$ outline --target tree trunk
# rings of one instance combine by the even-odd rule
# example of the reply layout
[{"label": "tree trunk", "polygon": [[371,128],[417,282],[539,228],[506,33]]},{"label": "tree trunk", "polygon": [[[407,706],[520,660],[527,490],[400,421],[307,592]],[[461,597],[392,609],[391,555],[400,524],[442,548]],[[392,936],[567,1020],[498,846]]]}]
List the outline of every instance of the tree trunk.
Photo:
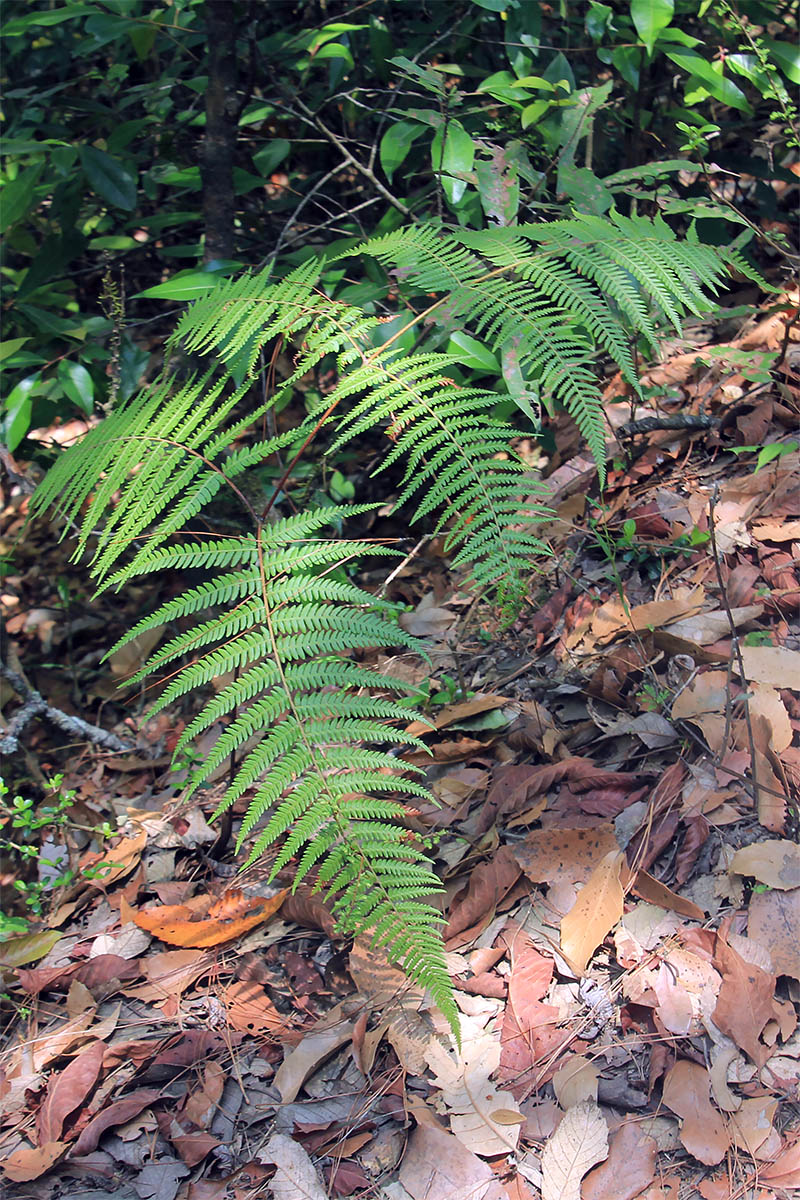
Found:
[{"label": "tree trunk", "polygon": [[233,258],[235,203],[233,172],[237,131],[237,80],[235,8],[231,0],[205,0],[205,19],[207,38],[208,85],[206,91],[206,127],[202,153],[203,206],[205,226],[205,261]]}]

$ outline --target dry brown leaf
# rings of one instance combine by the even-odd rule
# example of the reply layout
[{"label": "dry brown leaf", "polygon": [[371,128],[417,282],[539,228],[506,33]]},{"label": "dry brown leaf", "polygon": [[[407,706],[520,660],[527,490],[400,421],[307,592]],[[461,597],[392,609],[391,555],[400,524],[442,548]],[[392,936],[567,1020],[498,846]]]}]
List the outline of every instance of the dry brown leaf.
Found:
[{"label": "dry brown leaf", "polygon": [[67,1142],[47,1142],[39,1147],[21,1147],[5,1158],[0,1160],[0,1164],[8,1179],[14,1182],[27,1182],[37,1179],[55,1164],[67,1148]]},{"label": "dry brown leaf", "polygon": [[48,1084],[47,1093],[37,1118],[38,1141],[40,1145],[58,1141],[61,1137],[65,1121],[81,1105],[91,1093],[102,1069],[104,1055],[106,1048],[104,1043],[98,1040],[89,1044],[59,1073],[51,1074]]},{"label": "dry brown leaf", "polygon": [[632,884],[632,891],[642,899],[663,909],[675,912],[690,919],[703,921],[706,913],[695,903],[679,895],[648,872],[639,869]]},{"label": "dry brown leaf", "polygon": [[160,1088],[144,1089],[137,1090],[103,1109],[85,1126],[73,1148],[72,1155],[78,1157],[90,1153],[96,1149],[100,1139],[107,1129],[124,1124],[140,1113],[147,1106],[162,1098],[162,1092]]},{"label": "dry brown leaf", "polygon": [[788,1191],[795,1188],[800,1188],[800,1138],[796,1138],[773,1162],[760,1169],[760,1178]]},{"label": "dry brown leaf", "polygon": [[434,729],[438,730],[473,716],[505,706],[513,702],[510,698],[492,694],[479,694],[467,700],[456,704],[448,705],[441,710],[431,722],[425,721],[416,721],[407,726],[405,732],[417,737],[423,736]]},{"label": "dry brown leaf", "polygon": [[223,990],[222,998],[230,1026],[238,1031],[248,1034],[262,1034],[277,1036],[286,1031],[287,1021],[278,1011],[261,986],[253,980],[237,980]]},{"label": "dry brown leaf", "polygon": [[582,1179],[589,1169],[608,1156],[608,1126],[596,1103],[592,1101],[583,1101],[568,1110],[555,1132],[544,1147],[541,1160],[542,1178],[541,1194],[543,1200],[580,1200]]},{"label": "dry brown leaf", "polygon": [[456,938],[456,945],[462,944],[462,937],[467,930],[471,937],[482,931],[493,920],[497,905],[516,883],[521,873],[519,864],[510,847],[502,845],[489,860],[475,867],[471,874],[466,894],[463,899],[454,901],[448,923],[443,931],[443,936],[450,948]]},{"label": "dry brown leaf", "polygon": [[773,1015],[773,1000],[775,989],[775,976],[748,962],[722,938],[718,935],[713,963],[722,975],[722,983],[713,1016],[714,1025],[735,1042],[759,1067],[763,1066],[772,1050],[760,1041],[760,1036],[767,1022]]},{"label": "dry brown leaf", "polygon": [[624,906],[624,895],[620,877],[624,856],[623,851],[616,849],[607,854],[596,866],[585,886],[579,891],[574,905],[561,921],[561,952],[579,973],[583,973],[592,955],[605,937],[621,918]]},{"label": "dry brown leaf", "polygon": [[139,862],[147,840],[147,833],[143,830],[132,837],[122,839],[104,855],[94,854],[85,854],[81,860],[82,871],[90,867],[92,871],[92,879],[85,878],[86,885],[103,890],[132,871]]},{"label": "dry brown leaf", "polygon": [[671,709],[673,720],[687,720],[700,728],[710,748],[716,752],[722,752],[726,733],[725,713],[729,698],[729,679],[726,671],[708,671],[698,675],[677,695]]},{"label": "dry brown leaf", "polygon": [[349,1015],[357,1007],[354,1002],[349,1003],[342,1001],[331,1010],[303,1037],[299,1045],[288,1053],[275,1075],[272,1084],[279,1091],[283,1103],[291,1103],[296,1097],[304,1082],[317,1066],[352,1038],[355,1022]]},{"label": "dry brown leaf", "polygon": [[169,998],[178,998],[195,982],[213,968],[213,957],[199,949],[186,948],[177,950],[156,952],[143,958],[140,963],[147,982],[123,989],[124,996],[141,1000],[146,1003],[162,1003]]},{"label": "dry brown leaf", "polygon": [[683,638],[699,645],[711,645],[730,634],[730,621],[731,617],[736,628],[760,616],[763,612],[763,606],[757,604],[730,608],[730,617],[728,611],[722,609],[699,613],[695,616],[679,620],[670,625],[669,630],[672,635]]},{"label": "dry brown leaf", "polygon": [[612,827],[609,823],[602,823],[595,826],[574,829],[564,828],[543,829],[532,831],[523,842],[513,845],[511,849],[522,870],[532,882],[552,884],[561,882],[582,883],[588,879],[595,866],[608,854],[620,849]]},{"label": "dry brown leaf", "polygon": [[591,628],[597,642],[603,644],[621,632],[640,632],[669,625],[673,622],[685,618],[693,611],[699,611],[705,598],[704,588],[699,586],[693,589],[678,588],[671,599],[655,601],[632,607],[625,604],[616,596],[597,609],[592,618]]},{"label": "dry brown leaf", "polygon": [[729,865],[729,872],[752,877],[762,883],[774,888],[785,891],[800,887],[800,845],[785,839],[772,839],[754,843],[736,851]]},{"label": "dry brown leaf", "polygon": [[738,1110],[729,1116],[729,1128],[734,1143],[748,1154],[754,1155],[771,1134],[779,1101],[771,1097],[755,1097],[748,1099],[744,1099]]},{"label": "dry brown leaf", "polygon": [[501,1053],[499,1077],[524,1093],[528,1082],[528,1073],[539,1059],[561,1039],[562,1035],[556,1026],[560,1015],[558,1008],[540,1002],[551,984],[554,968],[553,959],[542,954],[535,948],[526,934],[518,931],[503,933],[511,952],[512,968],[501,1034]]},{"label": "dry brown leaf", "polygon": [[581,1191],[581,1200],[634,1200],[654,1179],[658,1148],[656,1140],[644,1133],[637,1122],[629,1120],[617,1128],[610,1138],[608,1158],[588,1174],[584,1179]]},{"label": "dry brown leaf", "polygon": [[274,1132],[259,1156],[262,1161],[274,1163],[278,1169],[269,1184],[274,1200],[297,1200],[301,1197],[305,1200],[326,1200],[327,1194],[322,1185],[308,1153],[300,1144],[284,1134]]},{"label": "dry brown leaf", "polygon": [[665,1076],[663,1092],[664,1104],[683,1120],[679,1138],[687,1151],[705,1165],[715,1165],[723,1159],[730,1145],[730,1138],[720,1115],[710,1102],[710,1078],[707,1070],[698,1064],[680,1059]]},{"label": "dry brown leaf", "polygon": [[136,924],[168,944],[191,948],[213,947],[240,936],[268,919],[278,911],[289,889],[283,889],[270,898],[245,896],[240,892],[231,892],[208,908],[208,916],[204,919],[191,919],[195,915],[188,905],[165,905],[135,913],[134,918]]},{"label": "dry brown leaf", "polygon": [[434,1123],[428,1121],[417,1125],[410,1138],[399,1172],[399,1182],[413,1200],[507,1200],[506,1192],[488,1165],[467,1149],[460,1140]]},{"label": "dry brown leaf", "polygon": [[776,974],[785,975],[800,981],[800,887],[787,891],[774,891],[753,894],[749,904],[748,931],[750,936],[769,951]]}]

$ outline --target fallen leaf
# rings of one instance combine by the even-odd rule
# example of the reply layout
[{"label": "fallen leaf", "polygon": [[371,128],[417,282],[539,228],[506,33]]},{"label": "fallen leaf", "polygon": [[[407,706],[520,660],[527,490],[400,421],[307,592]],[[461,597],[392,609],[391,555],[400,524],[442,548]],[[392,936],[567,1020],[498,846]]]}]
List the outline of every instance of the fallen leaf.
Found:
[{"label": "fallen leaf", "polygon": [[46,1095],[37,1119],[37,1129],[39,1145],[56,1142],[61,1136],[65,1121],[90,1095],[101,1071],[106,1047],[100,1040],[88,1044],[59,1074],[54,1073],[50,1076]]},{"label": "fallen leaf", "polygon": [[746,681],[754,683],[761,683],[777,689],[797,689],[800,678],[800,651],[792,650],[786,647],[764,646],[741,646],[741,652]]},{"label": "fallen leaf", "polygon": [[645,1133],[637,1122],[629,1120],[618,1127],[610,1137],[608,1158],[584,1178],[581,1190],[581,1200],[633,1200],[652,1182],[655,1172],[658,1149],[656,1141]]},{"label": "fallen leaf", "polygon": [[579,1055],[573,1055],[553,1076],[551,1082],[559,1105],[565,1111],[581,1101],[588,1100],[597,1101],[599,1072],[594,1063]]},{"label": "fallen leaf", "polygon": [[240,980],[232,982],[222,993],[222,999],[225,1006],[228,1021],[232,1028],[247,1034],[264,1034],[277,1037],[287,1029],[287,1019],[281,1015],[263,988],[253,980]]},{"label": "fallen leaf", "polygon": [[608,854],[597,864],[585,886],[579,891],[574,905],[561,920],[561,950],[564,956],[575,968],[578,973],[584,972],[592,955],[605,937],[621,918],[624,906],[624,895],[620,877],[624,856],[624,851],[617,849]]},{"label": "fallen leaf", "polygon": [[161,951],[144,957],[141,961],[141,968],[148,982],[123,989],[125,997],[138,999],[146,1003],[161,1003],[170,998],[178,998],[196,981],[213,968],[213,957],[198,949],[187,948],[173,951]]},{"label": "fallen leaf", "polygon": [[601,644],[608,642],[620,632],[640,632],[665,626],[684,618],[693,610],[697,611],[701,608],[705,594],[702,586],[693,589],[678,588],[671,599],[650,602],[631,607],[615,596],[597,609],[592,618],[591,628],[597,642]]},{"label": "fallen leaf", "polygon": [[54,948],[61,939],[62,935],[58,930],[42,930],[37,932],[6,940],[0,949],[0,966],[12,968],[20,967],[44,957]]},{"label": "fallen leaf", "polygon": [[759,1174],[761,1179],[787,1191],[800,1187],[800,1138],[798,1138],[781,1153],[775,1161],[760,1169]]},{"label": "fallen leaf", "polygon": [[139,862],[147,839],[146,831],[142,831],[130,838],[123,838],[103,855],[93,854],[84,855],[81,861],[81,869],[85,872],[87,868],[91,868],[91,878],[84,876],[85,882],[90,886],[103,890],[132,871]]},{"label": "fallen leaf", "polygon": [[493,1115],[497,1111],[517,1112],[512,1094],[498,1090],[490,1078],[500,1063],[501,1043],[492,1034],[482,1030],[471,1033],[467,1022],[462,1020],[462,1046],[460,1051],[446,1049],[442,1044],[433,1041],[424,1054],[434,1074],[434,1083],[441,1091],[443,1100],[449,1112],[452,1132],[474,1155],[489,1156],[514,1152],[519,1138],[519,1126],[510,1125],[507,1118],[500,1123]]},{"label": "fallen leaf", "polygon": [[413,736],[419,737],[436,730],[442,729],[481,713],[487,712],[513,703],[512,698],[491,694],[477,694],[468,700],[456,704],[448,705],[438,713],[432,721],[414,721],[406,727],[405,732]]},{"label": "fallen leaf", "polygon": [[326,1200],[326,1193],[320,1181],[311,1159],[299,1143],[281,1133],[273,1133],[259,1157],[263,1163],[275,1163],[277,1170],[270,1180],[270,1187],[275,1200],[299,1200],[299,1195],[305,1200]]},{"label": "fallen leaf", "polygon": [[55,1164],[67,1148],[67,1142],[49,1142],[37,1147],[21,1147],[4,1159],[0,1159],[0,1165],[9,1179],[15,1182],[27,1182],[37,1179]]},{"label": "fallen leaf", "polygon": [[507,1200],[506,1192],[490,1167],[469,1150],[460,1140],[433,1123],[418,1123],[412,1134],[400,1167],[399,1182],[413,1200]]},{"label": "fallen leaf", "polygon": [[95,1150],[103,1133],[108,1129],[123,1124],[139,1114],[142,1110],[162,1097],[162,1091],[158,1089],[144,1089],[139,1089],[110,1105],[97,1114],[84,1128],[72,1149],[72,1157],[79,1157]]},{"label": "fallen leaf", "polygon": [[582,883],[588,879],[593,869],[607,854],[620,849],[612,827],[608,822],[586,828],[551,828],[532,831],[523,841],[511,847],[514,856],[525,874],[532,882],[552,884],[561,882]]},{"label": "fallen leaf", "polygon": [[690,919],[701,921],[705,920],[705,911],[693,902],[681,896],[646,871],[638,870],[631,885],[631,890],[642,899],[663,909],[675,912]]},{"label": "fallen leaf", "polygon": [[769,1097],[755,1097],[743,1100],[738,1110],[729,1116],[729,1128],[734,1143],[751,1156],[762,1146],[772,1131],[778,1104],[776,1099]]},{"label": "fallen leaf", "polygon": [[521,873],[519,864],[510,847],[502,845],[487,862],[478,865],[472,872],[466,894],[462,900],[457,900],[453,905],[448,923],[443,932],[443,937],[449,948],[467,930],[479,933],[494,919],[497,905],[516,883]]},{"label": "fallen leaf", "polygon": [[184,905],[163,905],[151,910],[144,910],[134,914],[135,923],[168,944],[186,947],[212,947],[236,938],[267,920],[278,911],[289,889],[283,889],[270,898],[244,896],[241,892],[229,893],[219,902],[210,906],[206,919],[193,920],[191,909]]},{"label": "fallen leaf", "polygon": [[555,1132],[545,1145],[541,1158],[542,1180],[541,1192],[542,1200],[580,1200],[582,1179],[589,1169],[608,1156],[608,1128],[604,1117],[595,1102],[586,1100],[581,1102],[568,1110]]},{"label": "fallen leaf", "polygon": [[748,962],[722,938],[718,935],[713,962],[722,975],[722,982],[713,1015],[714,1024],[735,1042],[759,1067],[763,1066],[772,1050],[760,1041],[760,1035],[773,1013],[773,1000],[775,989],[775,976]]},{"label": "fallen leaf", "polygon": [[800,981],[800,887],[787,891],[774,891],[753,894],[749,903],[748,928],[749,936],[769,951],[774,971],[780,975],[786,975]]},{"label": "fallen leaf", "polygon": [[800,844],[783,839],[758,842],[736,851],[728,867],[729,872],[752,877],[773,888],[788,890],[800,887]]},{"label": "fallen leaf", "polygon": [[663,1103],[682,1120],[680,1139],[686,1150],[705,1165],[715,1165],[722,1161],[730,1145],[730,1138],[720,1115],[710,1102],[710,1080],[708,1071],[698,1064],[680,1059],[665,1076],[663,1092]]},{"label": "fallen leaf", "polygon": [[275,1074],[272,1084],[278,1091],[284,1104],[293,1102],[306,1079],[322,1062],[352,1038],[355,1021],[349,1018],[349,1012],[354,1006],[342,1001],[305,1034],[299,1045],[289,1052]]}]

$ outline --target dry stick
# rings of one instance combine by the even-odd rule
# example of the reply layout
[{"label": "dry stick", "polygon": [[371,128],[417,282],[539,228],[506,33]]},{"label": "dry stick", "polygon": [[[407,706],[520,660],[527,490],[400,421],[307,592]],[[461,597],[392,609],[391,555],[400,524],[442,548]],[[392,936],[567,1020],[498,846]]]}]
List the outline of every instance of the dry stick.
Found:
[{"label": "dry stick", "polygon": [[20,676],[4,663],[0,661],[0,674],[23,700],[23,706],[10,721],[5,735],[0,741],[0,753],[13,753],[19,749],[19,736],[24,728],[35,716],[42,715],[55,725],[74,736],[88,740],[106,749],[120,753],[131,752],[135,747],[112,734],[78,717],[72,716],[48,704],[38,692],[30,688]]},{"label": "dry stick", "polygon": [[[744,715],[751,758],[751,780],[754,803],[758,812],[759,791],[756,762],[755,745],[749,708],[749,700],[747,692],[747,681],[736,628],[722,575],[720,558],[717,545],[714,519],[719,485],[715,483],[709,501],[709,523],[710,545],[722,602],[730,628],[733,652],[744,690],[743,697]],[[728,710],[730,707],[730,689],[728,683]]]}]

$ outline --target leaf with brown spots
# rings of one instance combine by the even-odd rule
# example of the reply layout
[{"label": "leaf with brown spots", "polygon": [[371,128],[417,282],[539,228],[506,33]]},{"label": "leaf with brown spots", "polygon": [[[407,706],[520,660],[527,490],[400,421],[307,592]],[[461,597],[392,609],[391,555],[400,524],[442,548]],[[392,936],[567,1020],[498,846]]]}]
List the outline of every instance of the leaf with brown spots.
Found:
[{"label": "leaf with brown spots", "polygon": [[583,883],[588,879],[595,866],[608,854],[620,849],[611,824],[604,822],[595,826],[580,828],[551,828],[532,831],[524,841],[512,847],[514,857],[525,874],[532,882],[553,884],[558,882]]}]

